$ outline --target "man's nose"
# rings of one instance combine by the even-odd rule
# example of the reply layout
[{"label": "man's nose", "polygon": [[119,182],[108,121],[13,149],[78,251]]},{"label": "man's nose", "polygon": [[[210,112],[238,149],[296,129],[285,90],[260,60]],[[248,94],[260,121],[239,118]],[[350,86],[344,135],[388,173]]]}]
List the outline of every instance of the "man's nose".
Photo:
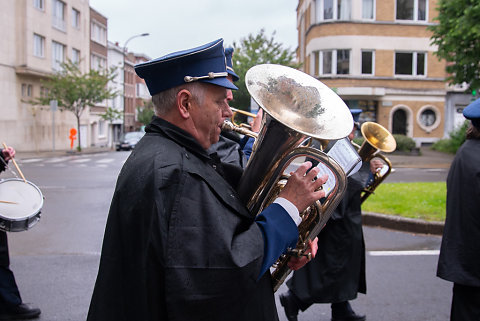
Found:
[{"label": "man's nose", "polygon": [[232,90],[228,89],[227,92],[227,101],[229,101],[233,100],[233,94]]}]

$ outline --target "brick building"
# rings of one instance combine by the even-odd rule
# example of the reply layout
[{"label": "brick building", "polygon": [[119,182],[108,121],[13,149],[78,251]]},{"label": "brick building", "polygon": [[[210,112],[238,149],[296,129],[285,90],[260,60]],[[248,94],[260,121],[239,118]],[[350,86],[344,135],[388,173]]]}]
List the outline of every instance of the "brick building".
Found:
[{"label": "brick building", "polygon": [[382,125],[395,134],[404,134],[414,139],[417,145],[432,143],[443,137],[462,120],[455,115],[464,105],[465,95],[460,94],[457,102],[445,102],[456,89],[461,92],[461,88],[449,88],[445,82],[445,62],[438,59],[434,54],[437,48],[430,44],[431,33],[426,28],[435,22],[437,0],[299,0],[297,8],[297,22],[299,45],[297,49],[297,57],[303,64],[303,71],[315,77],[337,92],[350,108],[359,108],[363,110],[360,121],[374,121]]}]

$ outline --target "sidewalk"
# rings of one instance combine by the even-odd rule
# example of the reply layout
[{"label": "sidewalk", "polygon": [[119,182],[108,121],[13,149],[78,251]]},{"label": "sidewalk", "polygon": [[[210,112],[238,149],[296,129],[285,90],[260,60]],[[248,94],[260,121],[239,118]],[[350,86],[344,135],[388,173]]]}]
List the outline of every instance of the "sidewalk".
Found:
[{"label": "sidewalk", "polygon": [[431,149],[430,147],[421,147],[418,155],[413,155],[396,152],[388,154],[384,154],[392,163],[392,167],[403,168],[449,168],[451,163],[453,160],[455,155],[436,151]]},{"label": "sidewalk", "polygon": [[52,151],[54,150],[40,151],[16,151],[15,158],[19,160],[25,159],[42,158],[49,158],[65,156],[85,155],[89,154],[105,152],[114,151],[114,148],[104,147],[90,147],[88,148],[83,148],[81,152],[79,152],[75,149],[71,150],[58,150]]},{"label": "sidewalk", "polygon": [[[415,219],[403,218],[398,216],[364,212],[363,215],[363,224],[367,226],[373,226],[414,233],[442,235],[444,222],[431,222]],[[430,149],[430,147],[421,147],[418,155],[414,154],[406,154],[397,152],[388,154],[384,154],[391,162],[393,168],[428,168],[432,169],[439,168],[448,169],[454,158],[454,155],[438,152]],[[79,152],[75,150],[64,150],[33,152],[17,152],[16,159],[48,158],[77,155],[83,155],[113,151],[113,149],[106,147],[93,147],[86,148]]]}]

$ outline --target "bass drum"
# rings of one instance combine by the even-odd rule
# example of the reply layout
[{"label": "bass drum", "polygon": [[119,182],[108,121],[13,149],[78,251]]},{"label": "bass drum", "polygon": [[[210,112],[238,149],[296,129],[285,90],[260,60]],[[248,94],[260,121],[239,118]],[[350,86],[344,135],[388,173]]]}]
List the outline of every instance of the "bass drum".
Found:
[{"label": "bass drum", "polygon": [[39,220],[44,198],[39,188],[29,181],[24,182],[22,179],[13,178],[0,181],[0,230],[8,232],[16,232],[28,230],[34,226]]}]

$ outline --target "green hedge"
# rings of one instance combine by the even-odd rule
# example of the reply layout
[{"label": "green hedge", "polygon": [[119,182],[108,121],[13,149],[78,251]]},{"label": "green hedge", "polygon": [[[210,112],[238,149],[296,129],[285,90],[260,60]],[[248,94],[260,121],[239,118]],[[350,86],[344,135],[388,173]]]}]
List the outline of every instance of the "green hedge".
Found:
[{"label": "green hedge", "polygon": [[411,152],[415,147],[415,141],[411,138],[404,135],[396,134],[393,135],[395,139],[397,144],[396,151],[409,152]]},{"label": "green hedge", "polygon": [[450,138],[440,140],[436,142],[432,145],[432,149],[439,151],[448,153],[455,154],[458,149],[465,141],[465,137],[469,122],[466,120],[462,126],[453,131],[449,134]]}]

